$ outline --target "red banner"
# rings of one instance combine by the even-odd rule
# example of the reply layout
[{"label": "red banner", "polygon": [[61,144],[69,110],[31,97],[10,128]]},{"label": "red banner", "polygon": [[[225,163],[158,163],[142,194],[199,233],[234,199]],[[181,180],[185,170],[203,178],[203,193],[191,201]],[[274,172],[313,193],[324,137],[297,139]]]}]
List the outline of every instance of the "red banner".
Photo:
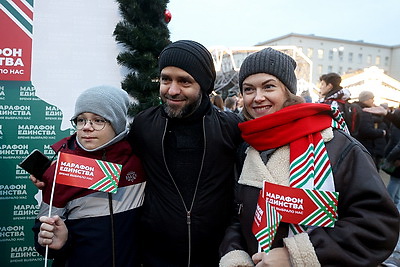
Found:
[{"label": "red banner", "polygon": [[116,193],[122,167],[121,165],[104,161],[88,158],[65,153],[60,153],[57,162],[56,179],[56,183],[106,192]]},{"label": "red banner", "polygon": [[264,182],[264,188],[263,193],[266,202],[273,206],[282,217],[282,221],[288,223],[313,226],[333,227],[337,217],[338,192],[334,192],[314,190],[295,188]]},{"label": "red banner", "polygon": [[9,1],[0,1],[0,53],[0,80],[25,81],[30,81],[31,75],[32,42],[33,24],[33,8],[27,1],[15,0]]}]

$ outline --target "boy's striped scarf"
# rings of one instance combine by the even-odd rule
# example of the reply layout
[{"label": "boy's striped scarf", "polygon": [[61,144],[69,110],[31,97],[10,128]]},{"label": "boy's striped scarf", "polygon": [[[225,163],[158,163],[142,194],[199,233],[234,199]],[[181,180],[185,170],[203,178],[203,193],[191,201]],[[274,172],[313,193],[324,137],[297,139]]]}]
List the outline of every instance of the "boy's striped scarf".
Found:
[{"label": "boy's striped scarf", "polygon": [[[290,146],[290,172],[289,183],[291,187],[307,189],[312,189],[330,191],[334,191],[333,175],[328,155],[321,135],[321,131],[330,127],[338,128],[348,132],[347,127],[340,113],[336,108],[332,108],[328,105],[322,104],[304,103],[291,106],[282,109],[272,114],[239,124],[243,139],[258,151],[262,151],[287,145]],[[293,234],[306,231],[307,227],[298,225],[290,225],[290,229]]]}]

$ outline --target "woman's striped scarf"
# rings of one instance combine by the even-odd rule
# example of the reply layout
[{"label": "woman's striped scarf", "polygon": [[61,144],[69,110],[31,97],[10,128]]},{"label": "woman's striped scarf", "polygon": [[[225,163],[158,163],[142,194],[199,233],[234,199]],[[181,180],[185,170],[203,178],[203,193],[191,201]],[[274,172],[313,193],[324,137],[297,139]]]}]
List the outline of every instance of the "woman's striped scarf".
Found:
[{"label": "woman's striped scarf", "polygon": [[[304,103],[291,106],[282,109],[272,114],[239,124],[243,139],[258,151],[262,151],[280,147],[286,145],[290,145],[290,170],[289,185],[296,188],[311,189],[330,191],[334,191],[334,187],[333,176],[330,161],[321,135],[321,131],[330,127],[338,128],[348,132],[347,127],[339,111],[325,104]],[[308,230],[307,228],[299,225],[291,225],[290,228],[294,234]]]}]

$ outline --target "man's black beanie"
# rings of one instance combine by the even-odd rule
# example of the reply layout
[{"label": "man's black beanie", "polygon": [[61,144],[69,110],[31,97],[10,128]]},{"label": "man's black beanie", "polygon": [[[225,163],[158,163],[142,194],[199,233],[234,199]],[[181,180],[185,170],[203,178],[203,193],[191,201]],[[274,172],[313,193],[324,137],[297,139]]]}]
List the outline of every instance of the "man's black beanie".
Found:
[{"label": "man's black beanie", "polygon": [[181,40],[170,44],[160,53],[159,60],[159,67],[160,71],[167,66],[173,66],[182,69],[191,75],[201,87],[201,90],[208,95],[211,93],[214,88],[214,84],[216,76],[213,60],[209,51],[201,44],[190,40]]}]

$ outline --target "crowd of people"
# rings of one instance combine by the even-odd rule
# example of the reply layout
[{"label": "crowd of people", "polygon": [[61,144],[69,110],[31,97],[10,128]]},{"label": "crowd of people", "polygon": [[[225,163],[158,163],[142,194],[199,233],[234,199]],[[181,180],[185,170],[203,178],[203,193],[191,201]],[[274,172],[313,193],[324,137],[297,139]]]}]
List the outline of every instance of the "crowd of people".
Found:
[{"label": "crowd of people", "polygon": [[[335,100],[335,95],[344,97],[343,89],[324,79],[327,93],[321,86],[321,94],[328,103],[310,103],[297,95],[296,62],[289,56],[270,47],[249,55],[242,64],[239,73],[239,93],[222,99],[220,95],[212,94],[216,76],[212,56],[204,46],[194,41],[180,40],[165,47],[159,57],[161,105],[146,110],[136,115],[131,125],[127,125],[128,96],[122,90],[105,86],[90,89],[78,97],[72,122],[76,130],[75,134],[52,145],[54,150],[123,164],[118,193],[114,194],[67,186],[56,185],[54,203],[50,201],[55,166],[48,168],[41,181],[31,175],[31,179],[42,192],[44,200],[34,226],[36,250],[44,256],[47,247],[54,266],[192,266],[197,267],[230,266],[377,266],[389,257],[395,248],[399,232],[399,213],[378,172],[377,159],[365,145],[350,135]],[[337,193],[339,201],[332,208],[337,211],[333,227],[286,222],[280,222],[267,253],[263,251],[252,229],[256,210],[266,182],[284,187],[288,190],[299,189]],[[400,116],[380,109],[369,109],[367,114],[393,121],[393,126],[400,122]],[[387,137],[390,128],[380,130],[380,137]],[[393,194],[398,194],[400,186],[393,184]],[[54,212],[48,216],[50,205]]]},{"label": "crowd of people", "polygon": [[[370,91],[361,91],[357,99],[352,106],[356,108],[359,115],[357,126],[357,130],[350,134],[356,139],[367,149],[373,160],[377,170],[385,172],[390,176],[387,186],[387,191],[399,211],[400,209],[400,127],[399,121],[400,117],[400,108],[390,107],[385,103],[378,106],[374,104],[374,94]],[[345,106],[348,102],[350,98],[350,92],[340,86],[341,78],[339,74],[335,73],[324,74],[320,78],[320,102],[333,106],[339,110],[344,114],[350,106]],[[400,266],[400,240],[399,240],[391,256],[383,262],[383,265],[390,267]],[[350,129],[351,121],[346,121]]]},{"label": "crowd of people", "polygon": [[243,108],[243,97],[241,93],[230,92],[228,95],[224,100],[221,94],[213,93],[210,98],[211,103],[221,111],[232,112],[237,113],[235,114],[240,114]]}]

